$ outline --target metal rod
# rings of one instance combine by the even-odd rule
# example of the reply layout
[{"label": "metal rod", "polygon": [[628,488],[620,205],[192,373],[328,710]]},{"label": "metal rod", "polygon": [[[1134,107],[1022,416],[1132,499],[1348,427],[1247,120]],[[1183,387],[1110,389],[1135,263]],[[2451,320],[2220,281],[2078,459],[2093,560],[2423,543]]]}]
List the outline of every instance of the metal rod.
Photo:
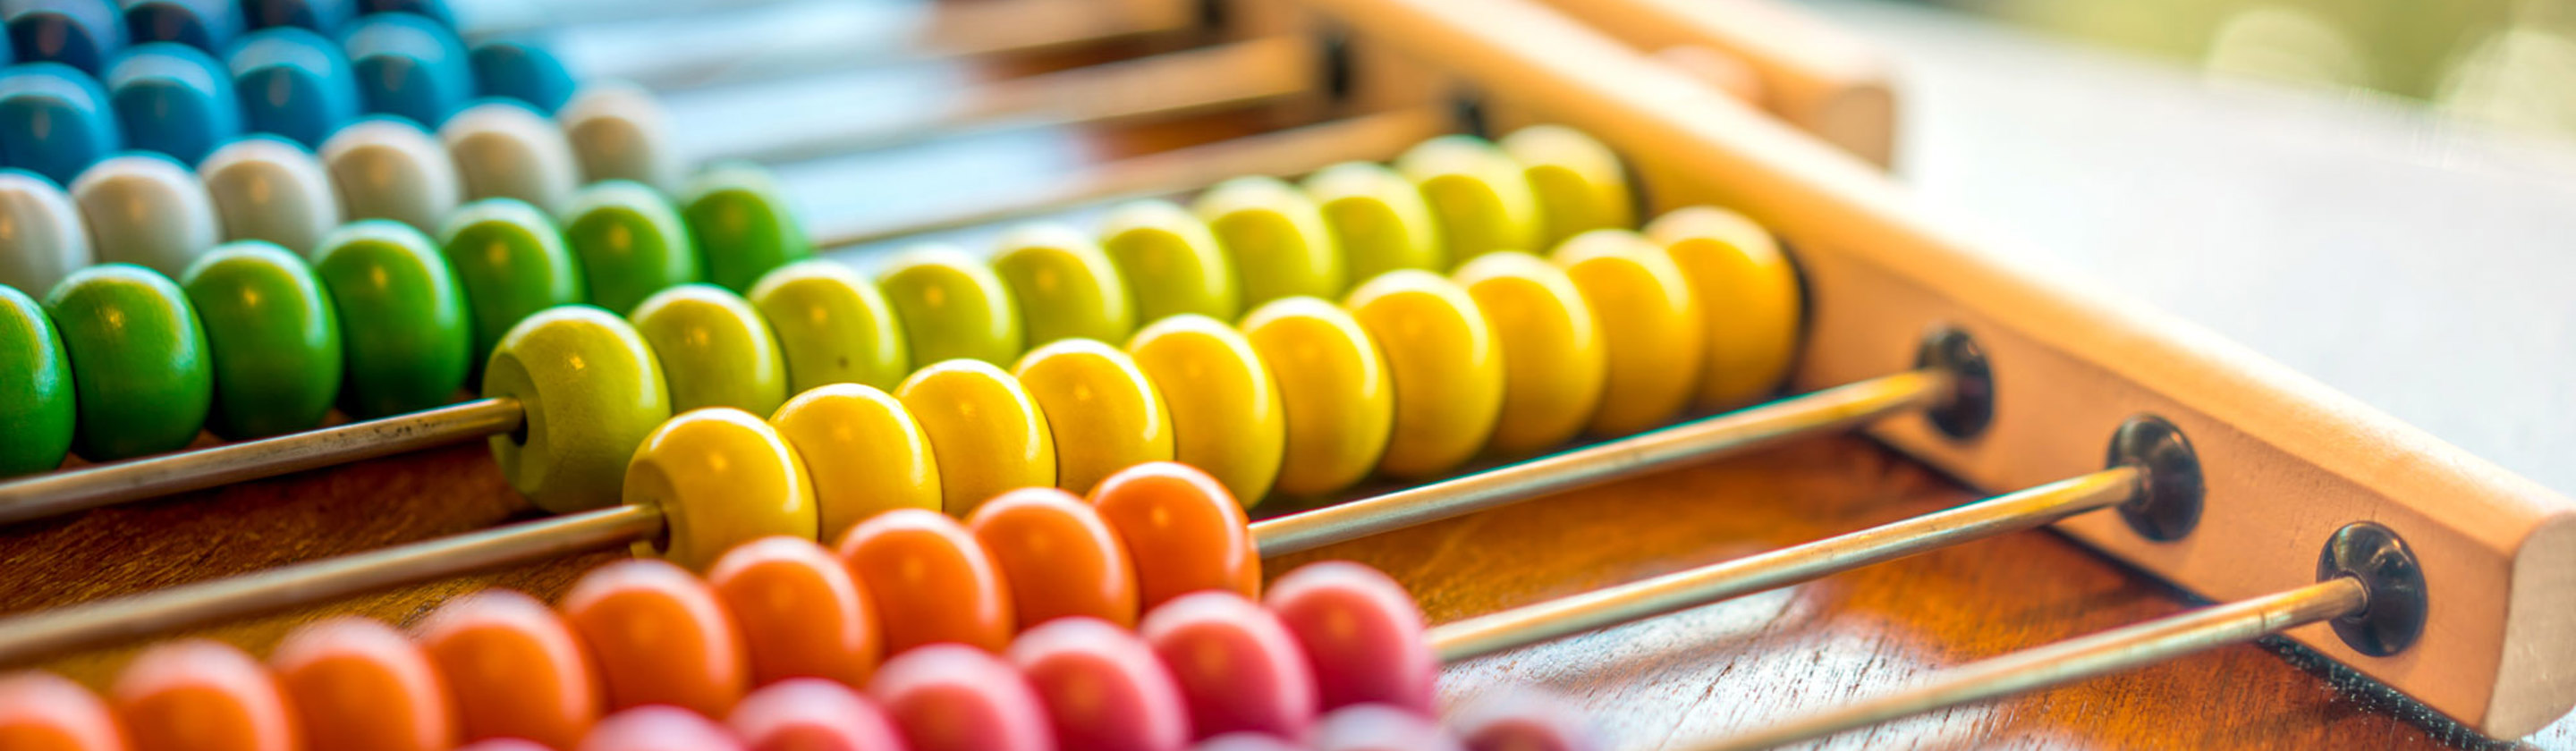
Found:
[{"label": "metal rod", "polygon": [[13,523],[125,502],[422,449],[517,430],[524,416],[520,403],[512,398],[485,398],[418,412],[201,449],[46,474],[0,484],[0,523]]},{"label": "metal rod", "polygon": [[1916,687],[1841,708],[1799,718],[1750,733],[1693,747],[1695,751],[1736,751],[1767,748],[1813,739],[1936,709],[1979,702],[2161,662],[2220,647],[2247,642],[2288,629],[2359,612],[2367,606],[2368,589],[2352,577],[2341,577],[2287,591],[2207,608],[1953,668]]},{"label": "metal rod", "polygon": [[1917,370],[1876,378],[1445,481],[1252,524],[1255,540],[1262,557],[1273,557],[1461,515],[1537,497],[1737,453],[1820,432],[1853,427],[1893,413],[1929,406],[1949,390],[1949,376],[1939,370]]},{"label": "metal rod", "polygon": [[485,530],[442,539],[277,568],[256,573],[81,604],[0,621],[0,665],[52,658],[66,651],[136,639],[156,633],[271,612],[336,597],[632,542],[661,534],[664,522],[659,508],[620,506]]},{"label": "metal rod", "polygon": [[1428,637],[1443,662],[1455,661],[1786,586],[1945,547],[2029,529],[2124,502],[2136,494],[2144,470],[2125,465],[1945,510],[1825,539],[1439,626]]}]

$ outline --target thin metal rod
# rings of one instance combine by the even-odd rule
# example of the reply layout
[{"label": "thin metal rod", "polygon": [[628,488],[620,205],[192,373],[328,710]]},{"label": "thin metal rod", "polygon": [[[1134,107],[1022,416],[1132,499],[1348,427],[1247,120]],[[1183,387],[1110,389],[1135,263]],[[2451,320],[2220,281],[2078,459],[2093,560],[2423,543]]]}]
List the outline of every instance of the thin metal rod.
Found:
[{"label": "thin metal rod", "polygon": [[52,658],[66,651],[126,641],[168,631],[271,612],[322,600],[622,544],[662,534],[664,521],[658,508],[618,506],[485,530],[436,540],[283,567],[256,573],[98,601],[0,620],[0,665]]},{"label": "thin metal rod", "polygon": [[2224,604],[1953,668],[1914,688],[1694,747],[1694,751],[1736,751],[1767,748],[1808,740],[1937,709],[1988,700],[2139,667],[2252,640],[2292,628],[2359,612],[2367,606],[2367,588],[2350,576],[2261,597]]},{"label": "thin metal rod", "polygon": [[1928,551],[2025,530],[2122,503],[2135,495],[2144,471],[2131,467],[2117,467],[1941,511],[1816,541],[1435,627],[1428,638],[1444,662],[1460,660],[1808,581]]},{"label": "thin metal rod", "polygon": [[1890,414],[1929,406],[1949,390],[1949,375],[1937,370],[1919,370],[1879,377],[1458,478],[1252,524],[1255,541],[1262,557],[1273,557],[1448,518],[1568,490],[1638,476],[1685,464],[1734,454],[1817,433],[1844,430]]},{"label": "thin metal rod", "polygon": [[0,483],[0,523],[11,523],[360,460],[391,455],[517,430],[524,414],[516,399],[486,398],[413,413],[201,449],[58,472]]}]

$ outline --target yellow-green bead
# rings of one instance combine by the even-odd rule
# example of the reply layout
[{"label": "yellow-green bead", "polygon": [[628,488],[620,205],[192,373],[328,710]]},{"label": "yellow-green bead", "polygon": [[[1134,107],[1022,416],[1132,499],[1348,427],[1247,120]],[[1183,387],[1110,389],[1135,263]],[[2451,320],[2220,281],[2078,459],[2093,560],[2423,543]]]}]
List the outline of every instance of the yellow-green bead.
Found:
[{"label": "yellow-green bead", "polygon": [[1520,129],[1500,140],[1499,147],[1522,166],[1537,202],[1541,218],[1539,244],[1529,249],[1536,252],[1583,232],[1598,229],[1622,229],[1635,227],[1635,205],[1626,168],[1608,146],[1577,130],[1559,125],[1536,125]]},{"label": "yellow-green bead", "polygon": [[1379,276],[1354,291],[1343,305],[1368,332],[1385,358],[1394,388],[1394,418],[1389,443],[1378,465],[1381,472],[1401,478],[1422,478],[1443,474],[1472,458],[1487,440],[1502,408],[1504,373],[1500,348],[1479,307],[1464,289],[1429,271],[1401,270]]},{"label": "yellow-green bead", "polygon": [[1418,186],[1442,232],[1450,264],[1461,264],[1481,254],[1498,250],[1539,251],[1541,220],[1536,198],[1521,165],[1487,141],[1472,136],[1454,135],[1431,139],[1405,152],[1396,163],[1396,170]]},{"label": "yellow-green bead", "polygon": [[1709,409],[1731,409],[1764,399],[1777,390],[1793,364],[1802,325],[1802,293],[1796,270],[1770,233],[1743,216],[1722,209],[1695,207],[1675,211],[1652,222],[1644,232],[1652,243],[1661,246],[1691,284],[1705,323],[1706,361],[1696,404]]},{"label": "yellow-green bead", "polygon": [[1057,450],[1057,485],[1076,494],[1088,493],[1103,477],[1143,462],[1172,460],[1175,449],[1169,413],[1159,392],[1129,355],[1107,344],[1087,339],[1065,339],[1040,347],[1024,357],[1013,372],[1046,416]]},{"label": "yellow-green bead", "polygon": [[521,429],[488,439],[494,458],[510,484],[540,508],[558,514],[617,504],[627,464],[646,435],[673,415],[664,379],[652,350],[625,320],[588,304],[549,308],[525,319],[504,335],[486,364],[482,395],[519,401],[524,413]]},{"label": "yellow-green bead", "polygon": [[1564,444],[1583,429],[1601,401],[1608,369],[1600,327],[1577,286],[1564,270],[1530,254],[1512,251],[1486,254],[1461,267],[1451,278],[1473,297],[1486,318],[1501,349],[1505,372],[1503,406],[1488,444],[1489,452],[1509,456],[1530,454]]},{"label": "yellow-green bead", "polygon": [[344,347],[332,299],[302,257],[272,243],[248,239],[216,247],[193,262],[180,281],[206,333],[214,374],[215,400],[208,426],[219,435],[233,439],[256,438],[311,428],[327,417],[341,386]]},{"label": "yellow-green bead", "polygon": [[1213,318],[1184,314],[1149,324],[1125,348],[1160,393],[1172,417],[1175,459],[1214,476],[1247,508],[1258,504],[1269,492],[1280,470],[1285,440],[1284,413],[1275,383],[1248,341],[1240,333]]},{"label": "yellow-green bead", "polygon": [[762,317],[748,302],[719,286],[692,283],[669,288],[646,299],[628,317],[660,362],[675,413],[710,407],[729,407],[763,415],[773,412],[788,397],[786,373],[774,338]]},{"label": "yellow-green bead", "polygon": [[71,367],[56,328],[37,302],[15,288],[0,284],[0,434],[11,438],[0,444],[0,478],[44,471],[60,466],[69,451],[78,421]]},{"label": "yellow-green bead", "polygon": [[747,297],[770,325],[788,370],[790,393],[801,393],[835,383],[864,384],[881,390],[894,388],[911,370],[911,352],[898,317],[879,289],[843,264],[816,258],[784,266],[763,276]]},{"label": "yellow-green bead", "polygon": [[1147,323],[1177,315],[1196,314],[1230,321],[1243,307],[1237,273],[1209,228],[1186,210],[1166,201],[1150,200],[1127,204],[1113,210],[1103,221],[1100,244],[1118,269],[1135,300],[1137,321]]},{"label": "yellow-green bead", "polygon": [[1381,458],[1390,436],[1394,412],[1394,389],[1380,354],[1364,328],[1347,311],[1321,299],[1301,296],[1276,300],[1249,313],[1240,328],[1272,376],[1280,394],[1286,438],[1276,491],[1288,496],[1315,496],[1341,490],[1365,478]]},{"label": "yellow-green bead", "polygon": [[1012,292],[1030,347],[1070,337],[1120,342],[1136,327],[1134,304],[1121,273],[1093,240],[1062,224],[1047,223],[1018,228],[1003,237],[991,266]]},{"label": "yellow-green bead", "polygon": [[776,430],[756,416],[733,408],[710,408],[682,413],[650,432],[628,464],[622,487],[626,504],[660,510],[664,524],[664,534],[632,543],[638,556],[660,556],[693,571],[705,572],[727,551],[740,544],[772,535],[816,539],[818,519],[812,487],[801,456]]},{"label": "yellow-green bead", "polygon": [[1636,233],[1624,230],[1594,230],[1567,240],[1551,257],[1575,283],[1601,326],[1608,369],[1604,397],[1588,426],[1594,433],[1607,436],[1625,435],[1654,427],[1676,416],[1696,393],[1704,355],[1703,318],[1687,279],[1667,255]]},{"label": "yellow-green bead", "polygon": [[1251,175],[1223,182],[1203,193],[1193,204],[1194,213],[1209,226],[1237,273],[1244,306],[1256,306],[1278,298],[1301,295],[1330,297],[1340,294],[1350,283],[1342,253],[1316,205],[1295,187],[1274,178]]},{"label": "yellow-green bead", "polygon": [[902,326],[915,363],[932,363],[953,359],[973,359],[1000,366],[1011,364],[1026,348],[1020,317],[1007,287],[987,266],[947,246],[927,246],[906,252],[891,262],[878,276],[878,286]]},{"label": "yellow-green bead", "polygon": [[624,314],[655,292],[679,284],[704,280],[705,271],[694,241],[677,210],[659,192],[643,184],[622,180],[607,180],[582,188],[563,217],[565,239],[581,267],[590,303]]},{"label": "yellow-green bead", "polygon": [[800,393],[781,407],[769,422],[805,457],[819,512],[818,541],[835,542],[848,528],[886,511],[904,508],[943,509],[942,485],[936,456],[926,433],[894,396],[871,386],[853,383],[833,383]]},{"label": "yellow-green bead", "polygon": [[326,235],[312,265],[326,288],[340,324],[347,368],[339,402],[352,415],[369,418],[420,410],[448,403],[467,381],[472,336],[465,299],[444,256],[427,236],[407,224],[385,219],[370,219],[347,224]]},{"label": "yellow-green bead", "polygon": [[1406,268],[1439,271],[1449,266],[1440,229],[1419,189],[1393,170],[1371,162],[1349,162],[1326,168],[1308,177],[1301,186],[1315,203],[1341,249],[1352,281],[1364,281],[1387,271]]},{"label": "yellow-green bead", "polygon": [[1056,449],[1050,429],[1038,404],[1013,376],[981,360],[957,359],[935,363],[917,372],[899,387],[895,395],[921,426],[938,458],[944,507],[951,515],[963,518],[990,498],[1015,488],[1053,486],[1056,480]]}]

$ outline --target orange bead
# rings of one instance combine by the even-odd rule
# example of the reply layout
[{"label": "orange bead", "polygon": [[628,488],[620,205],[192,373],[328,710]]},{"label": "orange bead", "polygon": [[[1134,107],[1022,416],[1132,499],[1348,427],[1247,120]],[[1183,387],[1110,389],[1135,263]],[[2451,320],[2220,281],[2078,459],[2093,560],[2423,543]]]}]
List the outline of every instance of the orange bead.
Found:
[{"label": "orange bead", "polygon": [[605,564],[583,576],[557,606],[596,661],[611,708],[624,709],[647,704],[669,704],[710,716],[722,716],[748,689],[748,664],[739,632],[708,586],[674,564],[650,558]]},{"label": "orange bead", "polygon": [[1131,628],[1139,613],[1134,569],[1121,542],[1094,508],[1072,494],[1053,488],[1029,488],[1008,492],[983,504],[965,523],[998,566],[1011,587],[1019,630],[1064,616],[1089,616]]},{"label": "orange bead", "polygon": [[12,751],[122,751],[128,746],[112,712],[97,696],[76,683],[50,673],[29,671],[0,677],[0,748]]},{"label": "orange bead", "polygon": [[271,654],[270,666],[294,706],[309,747],[315,751],[444,751],[457,744],[458,725],[444,682],[419,647],[392,628],[371,618],[338,617],[311,624],[290,634]]},{"label": "orange bead", "polygon": [[1173,462],[1152,462],[1134,466],[1108,477],[1090,494],[1089,501],[1120,538],[1136,568],[1140,606],[1148,611],[1165,601],[1190,592],[1213,589],[1232,591],[1249,598],[1259,596],[1260,562],[1244,512],[1224,486],[1201,470]]},{"label": "orange bead", "polygon": [[271,676],[255,659],[233,646],[199,639],[166,643],[147,650],[120,673],[111,693],[116,711],[136,751],[292,751],[302,746],[288,701]]},{"label": "orange bead", "polygon": [[836,548],[837,555],[886,619],[883,624],[886,653],[895,654],[926,644],[955,641],[998,653],[1013,635],[1014,611],[1003,572],[964,525],[940,513],[923,509],[896,509],[853,527]]},{"label": "orange bead", "polygon": [[764,685],[790,677],[816,677],[862,686],[880,660],[883,647],[876,609],[839,560],[813,541],[781,536],[761,539],[739,545],[718,559],[708,574],[707,583],[730,613],[748,651],[754,685]]},{"label": "orange bead", "polygon": [[484,590],[448,602],[415,627],[414,637],[444,679],[457,712],[464,739],[523,738],[557,749],[572,749],[603,713],[603,700],[594,667],[575,634],[552,610],[533,598],[512,590]]}]

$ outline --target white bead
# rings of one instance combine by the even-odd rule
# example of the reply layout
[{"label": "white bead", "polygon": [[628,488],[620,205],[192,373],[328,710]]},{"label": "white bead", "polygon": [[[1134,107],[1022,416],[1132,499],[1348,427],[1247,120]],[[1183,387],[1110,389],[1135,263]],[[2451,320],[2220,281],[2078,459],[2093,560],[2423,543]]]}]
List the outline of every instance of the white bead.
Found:
[{"label": "white bead", "polygon": [[50,180],[29,172],[12,169],[0,171],[0,285],[7,285],[40,300],[66,275],[95,263],[85,223],[69,195]]},{"label": "white bead", "polygon": [[388,118],[371,118],[341,129],[323,145],[322,157],[339,192],[346,215],[352,219],[382,218],[402,222],[426,233],[436,233],[461,202],[462,193],[455,165],[444,146],[426,131],[407,121]]},{"label": "white bead", "polygon": [[341,223],[341,212],[328,175],[317,158],[298,144],[266,135],[239,139],[216,149],[201,165],[199,172],[218,212],[226,240],[265,240],[307,257],[318,251],[321,240]]},{"label": "white bead", "polygon": [[525,106],[508,102],[487,102],[462,111],[440,128],[440,135],[455,166],[469,200],[500,197],[517,198],[551,212],[561,212],[581,183],[574,159],[561,131],[550,121]]},{"label": "white bead", "polygon": [[99,161],[76,178],[69,189],[87,222],[99,261],[135,263],[177,278],[198,255],[218,244],[221,230],[211,197],[195,175],[176,161],[158,154],[134,153]]},{"label": "white bead", "polygon": [[679,188],[681,170],[671,149],[665,112],[651,93],[630,83],[612,81],[589,84],[576,93],[557,114],[588,182],[616,179],[633,180],[671,194]]}]

